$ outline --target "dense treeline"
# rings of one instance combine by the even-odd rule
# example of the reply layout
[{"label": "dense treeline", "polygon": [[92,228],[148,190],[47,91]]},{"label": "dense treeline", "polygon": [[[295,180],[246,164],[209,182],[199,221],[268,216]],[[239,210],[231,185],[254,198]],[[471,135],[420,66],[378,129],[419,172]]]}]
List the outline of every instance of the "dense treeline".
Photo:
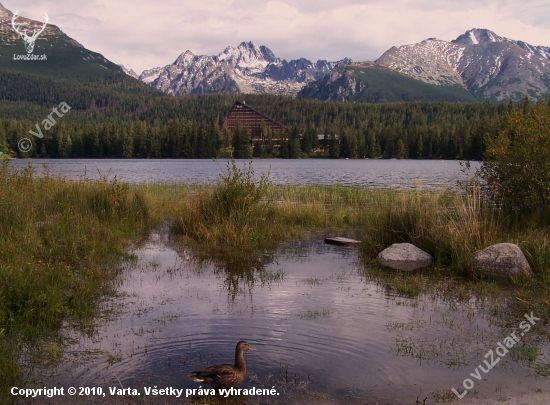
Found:
[{"label": "dense treeline", "polygon": [[[354,158],[414,158],[477,159],[482,157],[484,128],[489,127],[510,107],[506,104],[421,102],[376,104],[327,102],[316,100],[267,95],[214,94],[179,96],[164,95],[126,76],[115,75],[109,78],[86,83],[30,75],[0,73],[0,149],[5,152],[34,157],[191,158],[211,158],[232,147],[240,157],[265,156],[292,158],[315,156]],[[234,140],[223,128],[223,121],[237,98],[289,128],[288,137],[282,144],[269,145],[253,144],[245,130]],[[72,109],[47,130],[42,139],[29,134],[30,130],[34,131],[60,102],[66,102]],[[31,138],[34,144],[29,154],[22,154],[17,146],[21,138]],[[324,153],[314,153],[319,145],[317,134],[326,134]]]},{"label": "dense treeline", "polygon": [[31,150],[27,153],[21,153],[18,148],[19,136],[29,128],[36,130],[30,121],[0,120],[0,145],[7,144],[21,156],[55,158],[211,158],[216,157],[221,146],[220,141],[220,130],[217,122],[207,123],[200,123],[183,119],[175,119],[168,124],[150,125],[142,121],[120,124],[68,124],[60,122],[52,127],[50,131],[44,132],[43,138],[34,137],[26,133],[25,137],[32,140],[34,144]]}]

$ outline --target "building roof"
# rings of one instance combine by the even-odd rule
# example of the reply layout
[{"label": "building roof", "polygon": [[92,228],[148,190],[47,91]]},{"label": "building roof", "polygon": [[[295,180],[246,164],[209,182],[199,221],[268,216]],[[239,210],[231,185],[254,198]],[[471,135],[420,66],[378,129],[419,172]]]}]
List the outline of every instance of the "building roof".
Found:
[{"label": "building roof", "polygon": [[[232,117],[232,115],[236,115],[240,112],[246,112],[255,114],[259,119],[261,121],[265,124],[272,124],[268,126],[275,127],[279,127],[284,130],[284,126],[278,122],[268,117],[264,114],[245,104],[245,102],[236,101],[227,116],[226,121],[232,120],[239,121],[236,117]],[[244,121],[243,124],[247,124]]]}]

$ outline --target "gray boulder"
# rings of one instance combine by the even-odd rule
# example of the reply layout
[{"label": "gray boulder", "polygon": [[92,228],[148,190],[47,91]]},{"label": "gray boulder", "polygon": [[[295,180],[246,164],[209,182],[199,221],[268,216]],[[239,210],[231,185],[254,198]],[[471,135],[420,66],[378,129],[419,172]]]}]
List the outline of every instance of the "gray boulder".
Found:
[{"label": "gray boulder", "polygon": [[505,278],[512,278],[518,276],[532,276],[533,273],[527,260],[520,248],[516,245],[511,243],[500,243],[488,247],[475,253],[472,259],[475,266],[483,273]]},{"label": "gray boulder", "polygon": [[378,254],[377,259],[383,265],[399,270],[413,270],[428,266],[433,263],[433,257],[428,253],[409,243],[395,243]]}]

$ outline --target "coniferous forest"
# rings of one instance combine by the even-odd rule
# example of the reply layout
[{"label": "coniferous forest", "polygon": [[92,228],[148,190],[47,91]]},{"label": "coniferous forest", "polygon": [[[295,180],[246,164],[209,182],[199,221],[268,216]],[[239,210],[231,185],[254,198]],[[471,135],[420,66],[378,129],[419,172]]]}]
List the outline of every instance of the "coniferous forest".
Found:
[{"label": "coniferous forest", "polygon": [[[274,157],[289,158],[312,157],[347,158],[480,159],[483,151],[483,135],[492,129],[495,120],[509,108],[509,104],[417,102],[377,104],[357,103],[342,103],[269,95],[206,94],[182,96],[167,96],[121,73],[84,83],[74,80],[19,73],[0,72],[0,150],[13,156],[52,158],[209,158],[224,156],[232,149],[234,157]],[[223,121],[236,99],[242,101],[288,128],[287,139],[279,145],[269,146],[251,143],[249,134],[243,128],[233,135],[223,128]],[[62,101],[72,108],[61,117],[52,114],[56,123],[46,130],[42,123]],[[33,147],[28,153],[22,153],[17,146],[21,138],[32,139]],[[315,152],[318,146],[318,134],[326,134],[326,146],[323,152]],[[44,137],[33,136],[29,131],[37,132],[39,126]]]}]

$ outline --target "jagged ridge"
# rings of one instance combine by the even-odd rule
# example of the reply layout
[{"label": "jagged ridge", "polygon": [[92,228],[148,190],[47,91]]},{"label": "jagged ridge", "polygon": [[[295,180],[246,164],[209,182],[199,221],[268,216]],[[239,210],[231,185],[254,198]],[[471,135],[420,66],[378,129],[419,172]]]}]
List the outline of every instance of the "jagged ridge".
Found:
[{"label": "jagged ridge", "polygon": [[173,64],[143,71],[139,79],[168,94],[187,94],[221,92],[266,93],[290,95],[294,96],[306,84],[320,78],[341,63],[348,63],[352,60],[347,59],[337,62],[328,62],[324,60],[320,60],[314,63],[304,58],[288,61],[277,58],[270,49],[264,46],[258,46],[252,42],[242,42],[237,48],[227,47],[223,52],[216,56],[195,55],[190,51],[183,52]]},{"label": "jagged ridge", "polygon": [[454,41],[449,42],[431,38],[416,44],[393,47],[382,55],[375,63],[389,68],[413,78],[441,86],[458,85],[465,87],[478,99],[498,101],[505,100],[518,100],[525,94],[534,101],[550,94],[550,47],[534,46],[521,41],[510,40],[485,29],[472,29],[461,35]]}]

